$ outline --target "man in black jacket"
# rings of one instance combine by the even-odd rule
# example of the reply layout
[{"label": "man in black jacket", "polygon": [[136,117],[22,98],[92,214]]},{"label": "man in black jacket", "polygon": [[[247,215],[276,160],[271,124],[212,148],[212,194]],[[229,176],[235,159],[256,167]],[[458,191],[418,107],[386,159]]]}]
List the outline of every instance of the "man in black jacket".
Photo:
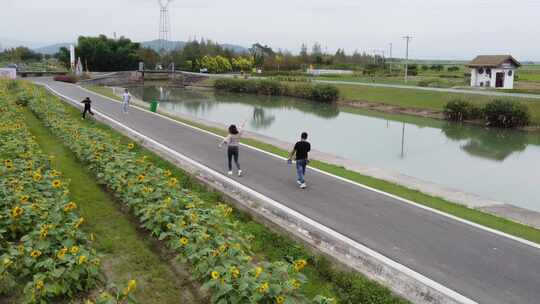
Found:
[{"label": "man in black jacket", "polygon": [[308,153],[311,149],[311,144],[307,141],[308,135],[305,131],[301,135],[301,140],[297,142],[292,150],[289,155],[288,162],[291,163],[293,156],[296,156],[296,160],[297,182],[301,189],[305,189],[307,185],[304,178],[306,170],[306,167],[309,162]]},{"label": "man in black jacket", "polygon": [[84,104],[84,110],[82,114],[82,119],[85,119],[85,115],[87,111],[88,112],[93,116],[94,114],[91,110],[91,101],[89,97],[87,97],[82,101],[80,102]]}]

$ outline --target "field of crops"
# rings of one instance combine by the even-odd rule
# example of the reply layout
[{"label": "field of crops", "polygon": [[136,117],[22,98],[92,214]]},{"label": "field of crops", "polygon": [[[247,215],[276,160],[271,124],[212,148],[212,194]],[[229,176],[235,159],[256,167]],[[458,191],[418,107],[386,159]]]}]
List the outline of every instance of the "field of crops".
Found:
[{"label": "field of crops", "polygon": [[[63,178],[63,174],[54,168],[54,157],[44,154],[26,126],[22,109],[30,97],[24,93],[11,94],[19,89],[19,83],[1,81],[0,87],[0,157],[2,161],[0,172],[0,296],[15,296],[21,303],[49,303],[63,299],[73,298],[96,288],[99,284],[100,257],[92,247],[94,236],[85,232],[81,228],[85,223],[85,219],[79,215],[77,202],[72,201],[67,187],[68,181]],[[93,299],[100,303],[116,303],[120,300],[131,301],[130,293],[135,287],[136,281],[132,280],[126,290],[115,295],[105,292]]]}]

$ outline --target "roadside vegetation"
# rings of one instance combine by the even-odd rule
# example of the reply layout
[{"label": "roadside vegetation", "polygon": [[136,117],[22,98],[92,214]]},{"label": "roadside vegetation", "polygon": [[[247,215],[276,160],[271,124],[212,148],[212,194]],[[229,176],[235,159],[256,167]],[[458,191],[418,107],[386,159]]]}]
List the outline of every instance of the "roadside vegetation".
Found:
[{"label": "roadside vegetation", "polygon": [[[18,90],[19,83],[14,82],[0,81],[0,139],[2,143],[0,147],[0,157],[2,163],[0,173],[0,296],[11,303],[49,303],[85,297],[90,301],[95,300],[99,303],[133,302],[132,293],[136,288],[137,281],[133,279],[126,285],[106,285],[102,277],[103,255],[95,250],[96,234],[88,223],[90,219],[85,212],[81,212],[82,201],[80,196],[71,192],[76,186],[69,182],[71,176],[63,171],[64,167],[58,165],[56,155],[43,148],[35,136],[36,126],[27,118],[32,118],[24,107],[25,102],[14,103],[20,97],[27,101],[26,96],[12,94]],[[101,290],[93,296],[83,296],[87,293],[94,293]]]}]

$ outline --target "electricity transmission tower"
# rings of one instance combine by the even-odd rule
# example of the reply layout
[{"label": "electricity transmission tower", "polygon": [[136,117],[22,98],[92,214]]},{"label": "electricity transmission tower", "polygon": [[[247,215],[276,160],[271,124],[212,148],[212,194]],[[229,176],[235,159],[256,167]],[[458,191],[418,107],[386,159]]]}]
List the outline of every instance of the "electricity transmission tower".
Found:
[{"label": "electricity transmission tower", "polygon": [[170,26],[169,13],[168,6],[172,0],[158,0],[160,7],[160,15],[159,38],[159,44],[160,51],[166,50],[171,37],[170,35],[171,30]]},{"label": "electricity transmission tower", "polygon": [[406,53],[405,70],[405,83],[407,83],[408,77],[408,65],[409,49],[409,45],[410,39],[411,41],[413,37],[408,35],[406,36],[401,37],[406,40]]}]

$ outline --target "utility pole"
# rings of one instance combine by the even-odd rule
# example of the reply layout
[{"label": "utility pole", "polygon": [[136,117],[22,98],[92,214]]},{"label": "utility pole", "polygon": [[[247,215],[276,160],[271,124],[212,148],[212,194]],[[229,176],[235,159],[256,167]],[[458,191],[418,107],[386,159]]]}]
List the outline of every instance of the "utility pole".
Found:
[{"label": "utility pole", "polygon": [[409,45],[410,39],[411,41],[413,37],[408,35],[406,36],[401,37],[406,40],[406,53],[405,70],[405,83],[407,83],[408,77],[408,63],[409,49]]},{"label": "utility pole", "polygon": [[392,52],[393,44],[391,43],[389,43],[390,50],[389,55],[389,70],[391,74],[392,72],[392,60],[393,62],[392,56]]}]

